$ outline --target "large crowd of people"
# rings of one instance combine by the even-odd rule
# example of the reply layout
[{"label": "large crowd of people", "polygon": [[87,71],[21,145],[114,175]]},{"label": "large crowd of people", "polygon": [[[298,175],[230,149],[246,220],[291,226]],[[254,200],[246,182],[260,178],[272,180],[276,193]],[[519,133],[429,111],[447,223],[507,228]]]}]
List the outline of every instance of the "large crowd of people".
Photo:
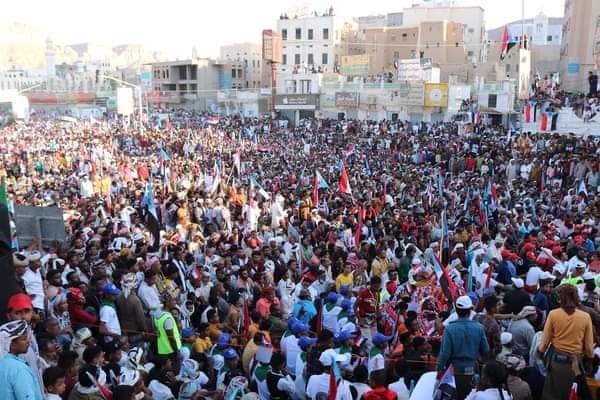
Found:
[{"label": "large crowd of people", "polygon": [[141,399],[321,399],[358,400],[415,398],[428,385],[427,398],[466,399],[566,399],[575,389],[581,396],[594,395],[600,340],[599,138],[513,132],[485,125],[463,130],[455,123],[411,124],[400,121],[339,121],[308,119],[293,127],[268,120],[173,112],[167,122],[154,119],[129,127],[119,121],[63,122],[40,118],[0,129],[0,172],[10,212],[22,205],[62,208],[67,240],[49,243],[40,238],[20,244],[17,225],[13,257],[18,291],[8,299],[6,321],[0,328],[0,398],[4,399],[122,400]]}]

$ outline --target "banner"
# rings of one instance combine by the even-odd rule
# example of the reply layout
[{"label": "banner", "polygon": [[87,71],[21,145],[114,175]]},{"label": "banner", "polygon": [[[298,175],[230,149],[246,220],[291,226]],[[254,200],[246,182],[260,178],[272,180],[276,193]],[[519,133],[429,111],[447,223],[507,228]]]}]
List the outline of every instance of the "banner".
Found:
[{"label": "banner", "polygon": [[360,94],[357,92],[335,92],[335,106],[338,108],[350,108],[355,109],[359,107],[359,102]]},{"label": "banner", "polygon": [[118,87],[117,90],[117,110],[119,114],[126,115],[132,115],[134,110],[133,101],[133,92],[132,88],[126,87]]},{"label": "banner", "polygon": [[423,106],[424,102],[425,88],[425,84],[420,81],[400,81],[398,95],[399,93],[399,103],[402,105],[408,105]]},{"label": "banner", "polygon": [[363,55],[341,56],[341,73],[344,75],[364,75],[368,74],[369,66],[369,55],[363,54]]},{"label": "banner", "polygon": [[270,30],[263,30],[262,41],[262,49],[263,59],[269,61],[273,63],[282,63],[282,38],[280,33],[276,31]]},{"label": "banner", "polygon": [[444,107],[444,108],[448,106],[448,84],[444,83],[435,84],[431,83],[425,83],[425,98],[424,105],[427,107]]},{"label": "banner", "polygon": [[519,49],[519,60],[518,91],[518,99],[528,99],[530,90],[531,63],[531,54],[530,50],[526,49]]}]

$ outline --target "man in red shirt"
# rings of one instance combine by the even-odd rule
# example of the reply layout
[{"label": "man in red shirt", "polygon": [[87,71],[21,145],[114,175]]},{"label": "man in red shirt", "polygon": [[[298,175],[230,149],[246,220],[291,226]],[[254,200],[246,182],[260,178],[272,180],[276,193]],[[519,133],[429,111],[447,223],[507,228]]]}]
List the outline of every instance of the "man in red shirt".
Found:
[{"label": "man in red shirt", "polygon": [[386,370],[378,370],[372,372],[370,376],[370,385],[373,389],[364,393],[362,396],[362,400],[396,400],[398,395],[396,392],[391,390],[386,387]]},{"label": "man in red shirt", "polygon": [[262,297],[258,301],[256,305],[256,309],[260,316],[265,320],[269,318],[271,304],[280,304],[278,299],[275,295],[273,286],[268,286],[263,290]]},{"label": "man in red shirt", "polygon": [[373,276],[370,281],[370,285],[368,288],[364,288],[359,291],[356,303],[356,313],[362,326],[368,325],[375,320],[376,313],[380,311],[382,303],[381,298],[381,289],[382,283],[381,278],[377,276]]}]

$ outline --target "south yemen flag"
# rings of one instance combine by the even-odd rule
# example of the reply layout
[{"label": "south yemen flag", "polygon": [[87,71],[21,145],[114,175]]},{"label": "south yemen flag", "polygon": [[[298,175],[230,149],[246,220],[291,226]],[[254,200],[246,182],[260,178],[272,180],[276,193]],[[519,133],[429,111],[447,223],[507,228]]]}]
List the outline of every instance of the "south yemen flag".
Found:
[{"label": "south yemen flag", "polygon": [[516,43],[510,41],[509,33],[507,27],[508,26],[505,26],[502,38],[502,42],[500,58],[502,60],[504,60],[510,50]]}]

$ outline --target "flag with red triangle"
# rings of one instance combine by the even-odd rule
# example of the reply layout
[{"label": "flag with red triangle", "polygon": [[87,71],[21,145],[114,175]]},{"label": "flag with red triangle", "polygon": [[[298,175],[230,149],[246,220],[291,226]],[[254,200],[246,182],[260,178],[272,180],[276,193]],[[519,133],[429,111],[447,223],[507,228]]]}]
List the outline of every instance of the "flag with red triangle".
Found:
[{"label": "flag with red triangle", "polygon": [[342,166],[341,173],[339,181],[338,190],[343,193],[350,195],[352,195],[349,181],[345,166],[345,162],[342,162]]},{"label": "flag with red triangle", "polygon": [[501,60],[504,60],[506,57],[511,48],[515,45],[515,42],[511,42],[510,40],[509,33],[507,27],[508,26],[505,26],[502,38],[501,52],[500,57]]}]

